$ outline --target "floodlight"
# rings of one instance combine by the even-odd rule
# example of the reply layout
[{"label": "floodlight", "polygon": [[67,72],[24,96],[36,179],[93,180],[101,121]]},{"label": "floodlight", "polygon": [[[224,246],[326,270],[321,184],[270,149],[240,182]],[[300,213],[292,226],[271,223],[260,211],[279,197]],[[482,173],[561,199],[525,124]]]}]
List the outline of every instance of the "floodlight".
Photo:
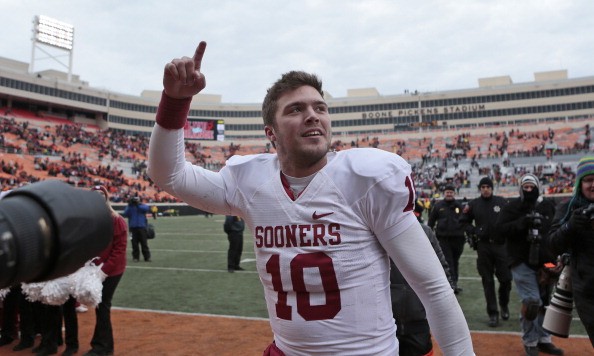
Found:
[{"label": "floodlight", "polygon": [[35,23],[34,27],[35,39],[39,42],[52,46],[72,51],[74,38],[74,26],[51,18],[46,16],[41,15],[39,16],[35,16]]},{"label": "floodlight", "polygon": [[[33,29],[32,46],[31,63],[29,67],[29,72],[33,74],[36,60],[35,52],[36,47],[52,59],[68,69],[68,80],[70,83],[72,76],[73,44],[74,42],[74,26],[46,16],[39,15],[34,17],[33,23],[34,23]],[[68,51],[69,61],[68,65],[62,62],[53,52],[57,51]],[[53,51],[46,51],[43,46],[51,46]]]}]

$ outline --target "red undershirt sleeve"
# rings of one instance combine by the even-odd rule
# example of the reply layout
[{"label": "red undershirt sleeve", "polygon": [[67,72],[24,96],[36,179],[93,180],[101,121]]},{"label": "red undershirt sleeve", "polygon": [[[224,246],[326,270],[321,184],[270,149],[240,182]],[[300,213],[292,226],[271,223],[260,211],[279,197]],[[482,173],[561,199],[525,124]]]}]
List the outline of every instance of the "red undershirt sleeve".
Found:
[{"label": "red undershirt sleeve", "polygon": [[163,92],[161,98],[160,104],[159,104],[156,116],[156,121],[161,127],[171,130],[184,128],[192,99],[193,98],[179,99],[175,99],[168,96]]}]

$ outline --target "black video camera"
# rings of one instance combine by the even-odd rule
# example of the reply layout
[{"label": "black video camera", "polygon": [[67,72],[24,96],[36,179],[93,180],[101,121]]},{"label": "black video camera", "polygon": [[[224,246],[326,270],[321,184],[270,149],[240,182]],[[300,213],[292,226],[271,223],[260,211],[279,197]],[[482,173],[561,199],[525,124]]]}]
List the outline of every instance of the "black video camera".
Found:
[{"label": "black video camera", "polygon": [[526,216],[530,221],[530,226],[527,238],[530,243],[529,257],[528,260],[529,264],[535,266],[539,264],[539,260],[540,244],[542,237],[539,230],[542,226],[543,217],[539,212],[533,211]]},{"label": "black video camera", "polygon": [[140,202],[140,198],[138,197],[133,197],[129,200],[128,204],[130,205],[134,205],[135,206],[139,204]]},{"label": "black video camera", "polygon": [[0,202],[0,288],[5,288],[23,282],[36,282],[49,280],[73,273],[92,258],[98,256],[109,244],[113,237],[113,223],[110,210],[101,194],[88,190],[76,189],[61,181],[55,180],[48,180],[16,189],[7,194]]},{"label": "black video camera", "polygon": [[532,212],[526,215],[526,217],[530,220],[530,224],[532,229],[540,229],[542,226],[542,222],[544,218],[544,216],[539,213],[535,211],[532,211]]}]

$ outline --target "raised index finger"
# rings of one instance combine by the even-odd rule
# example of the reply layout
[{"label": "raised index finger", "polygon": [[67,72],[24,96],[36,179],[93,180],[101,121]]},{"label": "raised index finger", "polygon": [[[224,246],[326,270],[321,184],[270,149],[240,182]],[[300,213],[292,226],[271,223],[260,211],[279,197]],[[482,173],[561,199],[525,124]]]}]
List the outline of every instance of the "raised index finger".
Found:
[{"label": "raised index finger", "polygon": [[197,71],[200,71],[202,59],[205,51],[206,46],[206,42],[205,41],[201,41],[198,46],[193,57],[194,64]]}]

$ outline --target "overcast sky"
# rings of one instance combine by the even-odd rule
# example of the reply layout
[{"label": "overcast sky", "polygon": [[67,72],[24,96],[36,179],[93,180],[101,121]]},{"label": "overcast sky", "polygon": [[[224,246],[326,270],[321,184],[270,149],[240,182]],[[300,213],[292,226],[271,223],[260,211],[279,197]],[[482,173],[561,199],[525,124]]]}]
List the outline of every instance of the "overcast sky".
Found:
[{"label": "overcast sky", "polygon": [[[45,15],[73,25],[75,29],[73,72],[92,86],[124,94],[139,95],[143,89],[160,90],[164,64],[176,57],[191,56],[200,39],[208,42],[202,68],[208,82],[204,93],[221,95],[224,103],[260,103],[266,90],[283,72],[296,69],[315,72],[323,79],[325,89],[335,97],[345,97],[348,89],[375,87],[383,95],[401,94],[406,90],[424,92],[478,87],[478,78],[510,75],[514,83],[533,81],[533,72],[567,69],[571,78],[594,75],[594,0],[460,0],[438,1],[362,0],[358,1],[320,0],[285,1],[281,0],[204,0],[200,1],[182,0],[0,0],[0,20],[3,30],[0,46],[0,56],[26,62],[31,60],[33,17],[37,15]],[[36,49],[35,69],[68,70]],[[68,63],[68,56],[61,58],[62,63]]]}]

